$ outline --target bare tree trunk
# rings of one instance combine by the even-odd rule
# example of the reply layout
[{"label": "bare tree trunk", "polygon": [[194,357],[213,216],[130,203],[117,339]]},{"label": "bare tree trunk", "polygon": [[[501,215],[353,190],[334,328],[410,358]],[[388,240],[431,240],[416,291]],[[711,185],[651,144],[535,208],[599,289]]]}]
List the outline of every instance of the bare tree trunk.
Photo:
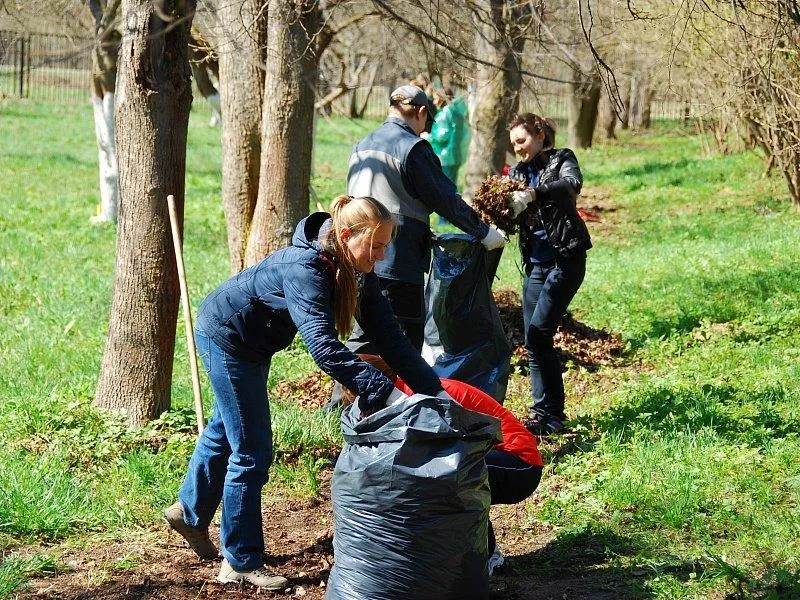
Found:
[{"label": "bare tree trunk", "polygon": [[261,155],[262,109],[264,90],[264,74],[263,69],[266,40],[266,0],[219,0],[216,16],[219,24],[214,30],[220,65],[221,107],[224,116],[222,130],[222,200],[226,217],[230,270],[234,273],[244,269],[247,241],[258,195]]},{"label": "bare tree trunk", "polygon": [[[476,38],[476,55],[488,64],[479,64],[477,69],[475,109],[473,115],[473,125],[465,176],[464,196],[470,198],[487,175],[500,172],[505,164],[506,155],[510,148],[506,127],[518,108],[522,81],[520,56],[524,48],[525,37],[520,35],[515,25],[525,20],[523,12],[530,12],[530,3],[519,3],[512,8],[505,0],[480,0],[480,11],[491,17],[489,21],[479,23]],[[503,71],[489,65],[503,65]]]},{"label": "bare tree trunk", "polygon": [[617,137],[615,131],[618,120],[613,101],[609,97],[607,91],[604,91],[601,96],[598,109],[598,123],[597,128],[602,139],[611,140]]},{"label": "bare tree trunk", "polygon": [[620,130],[626,130],[629,128],[629,124],[631,105],[631,96],[630,91],[631,79],[631,75],[623,72],[620,76],[619,87],[620,95],[620,99],[622,103],[622,109],[618,117]]},{"label": "bare tree trunk", "polygon": [[[94,403],[102,408],[126,412],[131,425],[143,424],[169,408],[179,290],[166,201],[167,194],[175,195],[181,224],[183,216],[187,128],[192,97],[188,49],[189,29],[194,7],[192,0],[166,0],[157,14],[151,0],[124,0],[122,6],[125,30],[120,57],[116,125],[119,143],[120,182],[120,209],[113,299],[108,334]],[[177,22],[164,22],[158,14],[171,15]]]},{"label": "bare tree trunk", "polygon": [[94,223],[116,222],[118,217],[119,191],[118,170],[114,121],[115,117],[115,87],[120,39],[120,35],[114,26],[119,5],[118,0],[107,3],[103,0],[90,0],[89,7],[95,19],[95,33],[97,37],[92,53],[92,102],[98,154],[100,200],[97,212],[90,220]]},{"label": "bare tree trunk", "polygon": [[318,77],[318,59],[313,41],[321,25],[320,4],[313,0],[272,0],[269,5],[269,20],[266,65],[261,166],[259,192],[246,250],[246,265],[254,264],[271,252],[289,244],[294,228],[301,218],[308,214],[315,90]]},{"label": "bare tree trunk", "polygon": [[212,75],[218,80],[219,75],[218,60],[209,44],[196,32],[192,32],[189,45],[189,58],[194,82],[200,94],[208,103],[212,110],[209,126],[216,127],[221,121],[221,110],[219,90],[212,79]]},{"label": "bare tree trunk", "polygon": [[649,71],[644,71],[643,76],[640,100],[640,109],[639,128],[648,129],[651,127],[651,115],[652,101],[654,93],[651,83]]},{"label": "bare tree trunk", "polygon": [[651,105],[653,93],[650,81],[649,73],[647,69],[642,69],[635,71],[631,77],[630,97],[629,126],[634,129],[642,129],[650,127],[650,123]]},{"label": "bare tree trunk", "polygon": [[601,89],[599,77],[595,75],[586,76],[575,70],[572,77],[577,83],[570,84],[571,94],[569,101],[568,130],[568,143],[571,148],[588,148],[592,146],[593,136],[598,114],[598,107]]}]

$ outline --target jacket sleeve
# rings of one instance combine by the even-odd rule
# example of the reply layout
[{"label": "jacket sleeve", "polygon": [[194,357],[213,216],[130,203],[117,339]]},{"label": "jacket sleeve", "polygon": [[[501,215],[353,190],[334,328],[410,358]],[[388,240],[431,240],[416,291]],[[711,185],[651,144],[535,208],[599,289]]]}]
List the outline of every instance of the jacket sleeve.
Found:
[{"label": "jacket sleeve", "polygon": [[296,264],[286,272],[284,280],[284,291],[289,313],[316,364],[335,380],[359,395],[362,409],[382,406],[394,387],[392,382],[375,368],[361,360],[340,341],[337,335],[332,307],[332,276],[326,271],[319,270],[312,264],[300,262]]},{"label": "jacket sleeve", "polygon": [[414,145],[408,156],[404,177],[410,194],[425,204],[433,211],[442,216],[464,232],[481,241],[488,233],[488,225],[482,221],[476,211],[465,202],[457,192],[455,184],[444,174],[440,162],[428,141],[422,140]]},{"label": "jacket sleeve", "polygon": [[564,156],[559,167],[557,180],[534,187],[536,193],[536,203],[543,207],[555,204],[568,203],[574,209],[576,205],[576,200],[582,188],[583,178],[577,159],[571,150],[565,149]]},{"label": "jacket sleeve", "polygon": [[364,284],[361,291],[359,323],[369,338],[376,346],[381,356],[394,371],[407,382],[415,393],[434,395],[442,390],[440,380],[429,365],[423,360],[418,350],[414,348],[402,330],[386,297],[381,293],[377,277],[373,274],[367,274],[364,278]]}]

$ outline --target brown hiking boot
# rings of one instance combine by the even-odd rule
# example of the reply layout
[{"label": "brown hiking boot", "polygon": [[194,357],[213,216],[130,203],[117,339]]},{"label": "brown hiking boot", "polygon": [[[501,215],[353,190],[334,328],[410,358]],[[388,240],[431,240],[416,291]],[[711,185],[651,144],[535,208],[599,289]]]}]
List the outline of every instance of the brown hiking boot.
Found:
[{"label": "brown hiking boot", "polygon": [[191,549],[202,559],[209,560],[218,558],[219,554],[217,549],[210,539],[208,529],[190,526],[185,522],[183,506],[179,501],[164,510],[164,517],[171,528],[182,536],[188,543]]},{"label": "brown hiking boot", "polygon": [[272,591],[280,591],[285,589],[288,585],[288,579],[282,576],[270,574],[264,567],[248,571],[240,572],[233,569],[225,558],[221,565],[217,580],[222,583],[236,583],[247,582],[262,589]]}]

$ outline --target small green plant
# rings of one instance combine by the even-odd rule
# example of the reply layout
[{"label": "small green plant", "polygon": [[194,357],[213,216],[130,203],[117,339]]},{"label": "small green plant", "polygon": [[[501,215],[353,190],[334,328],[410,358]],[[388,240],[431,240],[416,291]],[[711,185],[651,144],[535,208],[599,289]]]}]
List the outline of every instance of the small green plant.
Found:
[{"label": "small green plant", "polygon": [[34,576],[55,572],[55,562],[49,557],[38,554],[28,557],[24,557],[11,553],[0,556],[0,598],[8,598],[29,579]]}]

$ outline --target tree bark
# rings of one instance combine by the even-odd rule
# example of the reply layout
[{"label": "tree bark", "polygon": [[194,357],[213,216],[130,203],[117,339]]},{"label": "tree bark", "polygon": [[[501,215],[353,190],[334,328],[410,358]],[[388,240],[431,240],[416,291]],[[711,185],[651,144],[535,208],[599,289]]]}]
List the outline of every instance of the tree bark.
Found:
[{"label": "tree bark", "polygon": [[[506,0],[480,0],[482,11],[491,16],[491,21],[477,24],[476,55],[490,65],[482,64],[477,66],[475,109],[473,115],[473,125],[465,176],[464,196],[470,198],[487,175],[498,173],[502,170],[510,147],[506,127],[518,109],[522,80],[521,71],[521,54],[524,48],[525,39],[516,25],[527,20],[522,11],[530,12],[530,3],[515,3],[513,9]],[[503,65],[503,70],[491,65]]]},{"label": "tree bark", "polygon": [[96,39],[92,54],[92,102],[98,153],[100,199],[97,212],[90,220],[94,223],[116,222],[118,217],[119,185],[114,121],[115,117],[115,87],[119,49],[121,41],[115,23],[119,6],[118,0],[108,3],[104,0],[90,0],[89,7],[95,19],[95,31]]},{"label": "tree bark", "polygon": [[615,131],[618,120],[617,114],[615,110],[613,101],[609,98],[607,90],[602,93],[599,103],[598,112],[598,123],[597,128],[602,139],[608,140],[617,138]]},{"label": "tree bark", "polygon": [[261,155],[262,109],[264,90],[264,76],[263,67],[265,54],[267,17],[265,0],[219,0],[217,10],[218,25],[215,30],[220,67],[220,89],[223,118],[222,131],[222,197],[227,229],[230,269],[234,274],[244,268],[247,242],[258,196]]},{"label": "tree bark", "polygon": [[[116,121],[120,171],[120,207],[114,289],[108,334],[94,403],[101,408],[126,412],[131,425],[141,425],[169,408],[179,289],[166,200],[168,193],[175,196],[182,228],[184,199],[186,144],[189,114],[192,97],[188,49],[189,29],[194,7],[193,0],[165,0],[157,13],[150,0],[124,0],[122,6],[125,28],[119,66]],[[164,22],[159,15],[168,14],[174,21]]]},{"label": "tree bark", "polygon": [[321,25],[320,4],[313,0],[272,0],[269,5],[269,17],[264,98],[262,118],[263,125],[262,148],[259,191],[246,251],[246,265],[254,264],[271,252],[289,244],[294,228],[301,218],[308,214],[315,92],[318,76],[318,59],[313,41]]},{"label": "tree bark", "polygon": [[571,148],[589,148],[592,144],[594,131],[597,119],[601,87],[599,78],[594,74],[587,76],[576,70],[573,73],[573,78],[576,83],[570,84],[571,94],[569,101],[568,128],[568,143]]},{"label": "tree bark", "polygon": [[646,69],[643,69],[635,71],[631,77],[630,98],[629,126],[634,129],[645,129],[650,127],[651,116],[651,106],[653,94],[649,73]]}]

